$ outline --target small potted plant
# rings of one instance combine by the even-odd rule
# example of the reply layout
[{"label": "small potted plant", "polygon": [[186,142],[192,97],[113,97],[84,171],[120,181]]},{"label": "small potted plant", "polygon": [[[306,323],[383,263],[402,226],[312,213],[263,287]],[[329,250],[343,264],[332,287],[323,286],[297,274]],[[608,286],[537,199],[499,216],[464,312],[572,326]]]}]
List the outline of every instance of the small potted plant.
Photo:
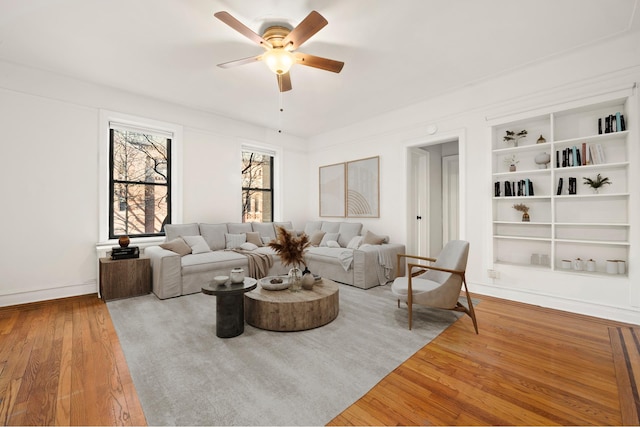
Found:
[{"label": "small potted plant", "polygon": [[528,222],[530,221],[530,217],[528,213],[529,207],[521,203],[513,205],[513,208],[518,211],[523,212],[522,219],[523,222]]},{"label": "small potted plant", "polygon": [[504,161],[505,163],[508,167],[510,172],[512,172],[516,171],[516,164],[519,163],[515,154],[513,154],[510,156],[505,158]]},{"label": "small potted plant", "polygon": [[507,134],[503,137],[503,141],[507,143],[511,143],[515,144],[512,146],[517,147],[518,145],[518,141],[523,138],[527,136],[528,132],[525,130],[520,130],[522,131],[515,133],[517,132],[507,130],[506,133]]},{"label": "small potted plant", "polygon": [[583,177],[584,182],[583,183],[584,185],[588,185],[593,189],[596,194],[599,192],[600,187],[601,187],[606,184],[609,185],[612,183],[609,179],[608,177],[602,177],[600,173],[598,173],[595,179],[594,179],[587,177]]}]

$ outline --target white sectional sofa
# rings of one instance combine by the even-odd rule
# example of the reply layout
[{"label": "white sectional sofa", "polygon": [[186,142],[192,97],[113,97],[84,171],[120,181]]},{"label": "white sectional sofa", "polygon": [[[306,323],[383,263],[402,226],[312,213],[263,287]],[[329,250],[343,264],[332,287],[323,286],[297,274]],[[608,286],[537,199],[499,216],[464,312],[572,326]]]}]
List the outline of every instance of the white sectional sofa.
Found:
[{"label": "white sectional sofa", "polygon": [[[276,237],[276,227],[281,226],[288,230],[294,230],[292,222],[255,223],[187,224],[171,224],[165,226],[166,242],[161,246],[146,247],[144,254],[151,259],[152,277],[152,290],[157,297],[164,299],[199,292],[201,287],[219,275],[229,275],[231,268],[242,267],[248,272],[249,261],[246,255],[232,250],[240,245],[244,250],[267,254],[273,259],[266,276],[286,274],[290,267],[283,267],[277,254],[266,244]],[[308,223],[298,233],[304,232],[315,240],[318,245],[308,248],[305,257],[307,266],[311,272],[338,282],[366,289],[383,284],[396,276],[396,254],[405,252],[405,245],[388,243],[387,238],[363,230],[362,223],[323,221],[313,221]],[[173,250],[162,248],[170,246]],[[255,245],[246,245],[250,241]]]}]

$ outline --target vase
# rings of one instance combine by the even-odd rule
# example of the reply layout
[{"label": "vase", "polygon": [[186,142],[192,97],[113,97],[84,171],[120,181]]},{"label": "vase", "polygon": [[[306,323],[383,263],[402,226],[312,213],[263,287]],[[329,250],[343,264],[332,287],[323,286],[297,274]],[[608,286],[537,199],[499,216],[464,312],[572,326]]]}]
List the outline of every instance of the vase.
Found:
[{"label": "vase", "polygon": [[539,169],[546,169],[548,164],[550,163],[550,154],[544,152],[535,156],[534,160],[536,164],[537,164]]},{"label": "vase", "polygon": [[297,292],[301,290],[302,284],[302,272],[298,267],[294,267],[289,270],[288,276],[289,284],[289,290],[292,292]]},{"label": "vase", "polygon": [[315,279],[313,275],[307,270],[304,271],[308,271],[302,275],[301,284],[302,284],[302,288],[306,290],[312,290],[315,283]]},{"label": "vase", "polygon": [[540,135],[540,136],[537,141],[537,144],[546,143],[546,139],[542,136],[544,135]]},{"label": "vase", "polygon": [[509,167],[509,171],[511,172],[515,172],[516,170],[516,166],[515,164],[511,164]]},{"label": "vase", "polygon": [[130,244],[130,238],[126,235],[124,235],[119,237],[118,242],[120,246],[120,247],[124,248],[129,246],[128,245]]},{"label": "vase", "polygon": [[530,217],[528,213],[529,212],[524,212],[522,216],[522,221],[525,222],[530,222]]}]

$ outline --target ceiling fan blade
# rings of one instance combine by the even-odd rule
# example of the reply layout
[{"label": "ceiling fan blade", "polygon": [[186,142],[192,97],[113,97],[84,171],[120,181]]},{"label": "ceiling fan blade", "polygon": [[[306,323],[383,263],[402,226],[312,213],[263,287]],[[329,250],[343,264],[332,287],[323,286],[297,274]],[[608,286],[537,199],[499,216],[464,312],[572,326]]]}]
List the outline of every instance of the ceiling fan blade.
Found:
[{"label": "ceiling fan blade", "polygon": [[329,71],[336,73],[339,73],[342,69],[344,65],[344,62],[338,61],[333,60],[312,55],[297,52],[293,54],[296,58],[298,64],[304,65]]},{"label": "ceiling fan blade", "polygon": [[292,88],[290,73],[286,72],[288,73],[282,74],[278,74],[277,77],[278,84],[280,92],[285,92],[291,90]]},{"label": "ceiling fan blade", "polygon": [[219,64],[218,63],[218,67],[225,68],[229,68],[254,62],[259,61],[262,59],[262,55],[257,55],[259,56],[254,56],[246,58],[231,61]]},{"label": "ceiling fan blade", "polygon": [[265,48],[271,49],[273,46],[261,36],[257,34],[227,12],[226,11],[222,11],[214,14],[214,16],[232,28],[251,40]]},{"label": "ceiling fan blade", "polygon": [[312,11],[302,22],[287,35],[283,41],[283,46],[287,47],[290,50],[296,50],[307,40],[321,29],[328,24],[328,21],[316,11]]}]

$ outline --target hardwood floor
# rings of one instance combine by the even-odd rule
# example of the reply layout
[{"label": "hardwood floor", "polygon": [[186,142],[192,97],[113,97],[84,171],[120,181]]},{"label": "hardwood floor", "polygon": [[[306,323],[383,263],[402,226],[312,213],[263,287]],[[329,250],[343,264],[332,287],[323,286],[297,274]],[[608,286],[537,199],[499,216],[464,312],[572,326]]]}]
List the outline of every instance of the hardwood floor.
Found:
[{"label": "hardwood floor", "polygon": [[[480,296],[482,301],[476,308],[481,335],[474,334],[472,321],[466,315],[383,379],[368,393],[332,420],[331,425],[601,425],[637,425],[640,358],[639,333],[629,325]],[[147,425],[105,303],[93,296],[84,296],[0,309],[0,421],[5,425]]]},{"label": "hardwood floor", "polygon": [[4,308],[0,308],[0,421],[4,425],[146,425],[146,421],[134,387],[115,331],[105,303],[92,295]]}]

